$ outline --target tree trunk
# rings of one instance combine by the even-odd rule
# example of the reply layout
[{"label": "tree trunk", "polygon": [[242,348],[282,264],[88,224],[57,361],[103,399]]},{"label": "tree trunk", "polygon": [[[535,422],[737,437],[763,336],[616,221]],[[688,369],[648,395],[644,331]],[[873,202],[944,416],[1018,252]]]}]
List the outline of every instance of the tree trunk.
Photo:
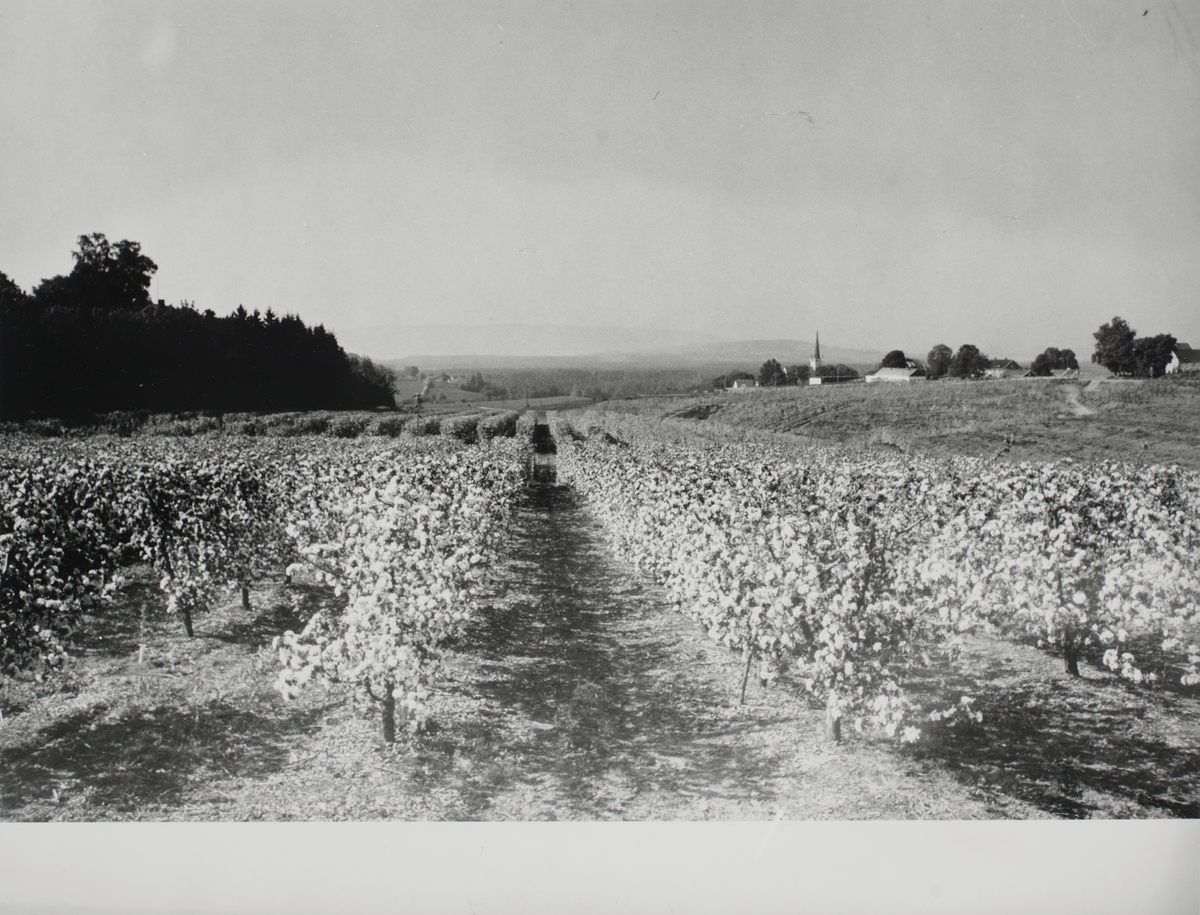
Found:
[{"label": "tree trunk", "polygon": [[242,608],[248,611],[252,609],[251,607],[248,584],[244,582],[241,585],[241,598]]},{"label": "tree trunk", "polygon": [[1064,652],[1065,672],[1074,677],[1081,677],[1078,664],[1079,652],[1078,646],[1071,644],[1064,644]]},{"label": "tree trunk", "polygon": [[190,606],[184,605],[181,610],[181,615],[186,635],[190,638],[194,638],[194,633]]},{"label": "tree trunk", "polygon": [[837,696],[836,692],[831,692],[827,704],[825,724],[825,737],[828,742],[836,744],[841,742],[841,718],[836,709],[837,700]]},{"label": "tree trunk", "polygon": [[395,707],[394,684],[389,681],[384,686],[385,691],[382,701],[381,713],[382,717],[382,732],[384,741],[390,744],[395,742]]},{"label": "tree trunk", "polygon": [[741,684],[739,705],[744,705],[748,678],[751,666],[753,661],[754,653],[751,648],[747,648],[746,664]]}]

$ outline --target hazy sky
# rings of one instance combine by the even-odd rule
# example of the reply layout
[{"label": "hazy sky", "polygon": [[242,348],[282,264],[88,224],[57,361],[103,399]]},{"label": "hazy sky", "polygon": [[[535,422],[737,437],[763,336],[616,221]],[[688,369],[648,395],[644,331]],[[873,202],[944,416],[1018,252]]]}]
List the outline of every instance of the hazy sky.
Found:
[{"label": "hazy sky", "polygon": [[1169,332],[1200,347],[1200,6],[1196,2],[1041,0],[1036,2],[580,3],[64,3],[5,0],[0,6],[0,268],[24,288],[69,269],[77,235],[95,231],[138,241],[159,266],[154,296],[227,313],[237,306],[293,312],[335,330],[379,324],[548,322],[682,328],[732,339],[791,337],[880,350],[973,342],[991,354],[1026,358],[1051,344],[1090,354],[1095,327],[1119,313],[1142,334]]}]

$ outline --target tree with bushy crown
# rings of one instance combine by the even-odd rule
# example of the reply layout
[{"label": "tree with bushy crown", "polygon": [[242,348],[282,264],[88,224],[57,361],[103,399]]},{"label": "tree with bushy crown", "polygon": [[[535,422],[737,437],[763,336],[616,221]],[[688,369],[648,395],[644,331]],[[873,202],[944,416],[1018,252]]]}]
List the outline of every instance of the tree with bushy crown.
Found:
[{"label": "tree with bushy crown", "polygon": [[1144,377],[1161,377],[1174,352],[1177,342],[1176,338],[1169,334],[1160,334],[1153,337],[1148,337],[1135,340],[1132,349],[1132,374]]},{"label": "tree with bushy crown", "polygon": [[782,365],[776,359],[772,358],[762,364],[759,371],[758,380],[760,386],[779,386],[788,384],[788,376]]},{"label": "tree with bushy crown", "polygon": [[811,370],[808,365],[794,365],[787,368],[788,382],[790,384],[800,385],[807,384]]},{"label": "tree with bushy crown", "polygon": [[959,349],[948,366],[948,373],[951,377],[960,378],[967,378],[976,377],[983,374],[988,367],[990,360],[975,346],[971,344],[963,344]]},{"label": "tree with bushy crown", "polygon": [[880,364],[879,368],[907,368],[908,364],[907,359],[903,351],[898,349],[891,351],[886,354]]},{"label": "tree with bushy crown", "polygon": [[1034,375],[1044,377],[1051,375],[1053,371],[1070,370],[1078,370],[1079,366],[1074,352],[1069,349],[1060,350],[1054,347],[1048,347],[1043,353],[1036,357],[1030,367]]},{"label": "tree with bushy crown", "polygon": [[952,350],[946,344],[937,344],[930,351],[927,357],[928,374],[930,378],[938,378],[947,374],[954,355]]},{"label": "tree with bushy crown", "polygon": [[149,290],[157,265],[141,251],[140,243],[124,240],[110,244],[103,232],[78,236],[78,251],[71,253],[76,265],[67,277],[58,276],[44,281],[33,291],[33,297],[40,303],[90,308],[103,311],[138,311],[152,304]]},{"label": "tree with bushy crown", "polygon": [[0,272],[0,308],[11,305],[16,305],[23,304],[27,298],[25,293],[18,285],[2,272]]},{"label": "tree with bushy crown", "polygon": [[1079,365],[1075,353],[1070,348],[1061,350],[1051,347],[1046,350],[1046,354],[1053,360],[1052,368],[1058,370],[1079,370]]},{"label": "tree with bushy crown", "polygon": [[837,380],[858,378],[859,374],[856,370],[842,363],[838,363],[833,365],[827,364],[822,364],[816,371],[816,375],[826,380],[831,379]]},{"label": "tree with bushy crown", "polygon": [[1136,370],[1136,362],[1133,350],[1136,332],[1122,317],[1113,317],[1111,322],[1103,325],[1093,335],[1097,342],[1090,361],[1104,367],[1114,374],[1129,374]]}]

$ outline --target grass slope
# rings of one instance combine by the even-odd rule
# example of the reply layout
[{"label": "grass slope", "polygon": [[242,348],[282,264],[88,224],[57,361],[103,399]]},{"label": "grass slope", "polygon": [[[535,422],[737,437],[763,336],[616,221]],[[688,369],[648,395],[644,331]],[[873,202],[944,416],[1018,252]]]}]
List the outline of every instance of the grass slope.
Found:
[{"label": "grass slope", "polygon": [[1200,471],[1200,381],[1185,379],[1145,381],[1106,380],[1082,386],[1061,381],[1014,380],[893,384],[863,384],[752,390],[734,394],[719,391],[700,396],[602,404],[597,409],[687,420],[710,436],[740,437],[758,432],[787,434],[808,442],[862,449],[896,450],[933,455],[962,455],[1013,460],[1109,460],[1172,464]]}]

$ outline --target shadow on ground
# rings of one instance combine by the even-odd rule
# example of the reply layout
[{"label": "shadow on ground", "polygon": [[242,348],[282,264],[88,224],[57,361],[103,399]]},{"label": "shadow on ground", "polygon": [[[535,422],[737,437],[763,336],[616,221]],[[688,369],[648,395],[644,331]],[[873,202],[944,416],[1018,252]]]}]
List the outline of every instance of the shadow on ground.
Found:
[{"label": "shadow on ground", "polygon": [[[150,632],[160,629],[166,621],[162,609],[166,598],[155,582],[150,580],[152,574],[148,567],[138,567],[129,574],[127,582],[113,597],[111,602],[99,604],[91,609],[87,625],[80,628],[75,649],[96,655],[109,657],[124,656],[136,651],[143,640],[143,628],[142,609],[145,608],[145,631]],[[177,627],[181,625],[176,621],[170,620]]]},{"label": "shadow on ground", "polygon": [[[212,638],[226,643],[258,648],[288,629],[299,631],[316,611],[333,600],[331,588],[299,580],[285,586],[266,579],[251,589],[251,610],[242,609],[237,591],[221,592],[213,611],[196,613],[194,621],[196,639]],[[138,566],[128,573],[129,579],[110,603],[97,605],[89,611],[87,625],[80,627],[74,650],[101,657],[124,657],[137,652],[139,645],[156,638],[183,637],[182,623],[178,618],[167,615],[164,609],[166,598],[159,588],[152,569],[147,566]]]},{"label": "shadow on ground", "polygon": [[[458,774],[462,818],[478,818],[506,791],[535,795],[539,818],[597,818],[601,813],[619,811],[624,802],[640,792],[654,791],[666,799],[694,797],[719,784],[725,796],[771,795],[771,777],[778,774],[774,756],[737,738],[762,725],[752,714],[729,714],[736,698],[714,689],[680,660],[680,629],[694,625],[662,605],[662,599],[609,556],[598,525],[587,516],[569,486],[534,486],[519,505],[502,576],[509,584],[505,599],[482,612],[455,648],[478,659],[480,675],[463,689],[484,697],[486,713],[422,740],[420,754],[431,784]],[[636,625],[650,613],[671,620],[664,626]]]},{"label": "shadow on ground", "polygon": [[993,658],[981,667],[942,680],[936,691],[947,706],[960,695],[972,695],[983,723],[960,724],[925,723],[922,739],[905,752],[939,765],[984,795],[1004,794],[1028,802],[1053,815],[1066,818],[1162,816],[1200,818],[1200,796],[1196,776],[1200,769],[1200,753],[1192,733],[1170,731],[1170,720],[1187,721],[1179,695],[1133,687],[1112,678],[1054,676],[1005,659]]},{"label": "shadow on ground", "polygon": [[[226,622],[222,629],[213,633],[213,637],[226,642],[260,648],[287,630],[300,632],[316,612],[333,600],[332,591],[329,587],[307,583],[294,582],[269,595],[262,592],[251,592],[252,609]],[[278,599],[286,595],[286,600]]]},{"label": "shadow on ground", "polygon": [[178,805],[193,778],[206,772],[255,779],[277,771],[288,761],[288,736],[313,729],[323,709],[311,709],[283,715],[237,708],[220,700],[184,709],[173,707],[129,708],[117,716],[101,704],[61,718],[37,732],[32,742],[4,751],[0,785],[5,818],[17,814],[22,819],[51,819],[61,804],[90,807],[88,819],[129,812],[149,804]]},{"label": "shadow on ground", "polygon": [[[280,706],[253,656],[278,633],[301,625],[329,596],[329,590],[303,584],[262,590],[252,611],[243,611],[236,598],[197,618],[197,637],[188,640],[178,622],[157,610],[163,595],[145,573],[136,574],[110,605],[99,607],[78,641],[82,664],[43,684],[22,684],[20,712],[51,717],[28,721],[22,737],[13,736],[0,753],[0,817],[30,820],[66,818],[100,819],[144,813],[149,808],[178,806],[204,793],[205,785],[230,778],[253,779],[272,775],[288,763],[292,741],[299,735],[313,732],[329,705]],[[62,708],[61,702],[87,693],[87,708]],[[138,661],[138,647],[146,645],[145,664]],[[36,697],[47,698],[49,705],[36,710]]]}]

